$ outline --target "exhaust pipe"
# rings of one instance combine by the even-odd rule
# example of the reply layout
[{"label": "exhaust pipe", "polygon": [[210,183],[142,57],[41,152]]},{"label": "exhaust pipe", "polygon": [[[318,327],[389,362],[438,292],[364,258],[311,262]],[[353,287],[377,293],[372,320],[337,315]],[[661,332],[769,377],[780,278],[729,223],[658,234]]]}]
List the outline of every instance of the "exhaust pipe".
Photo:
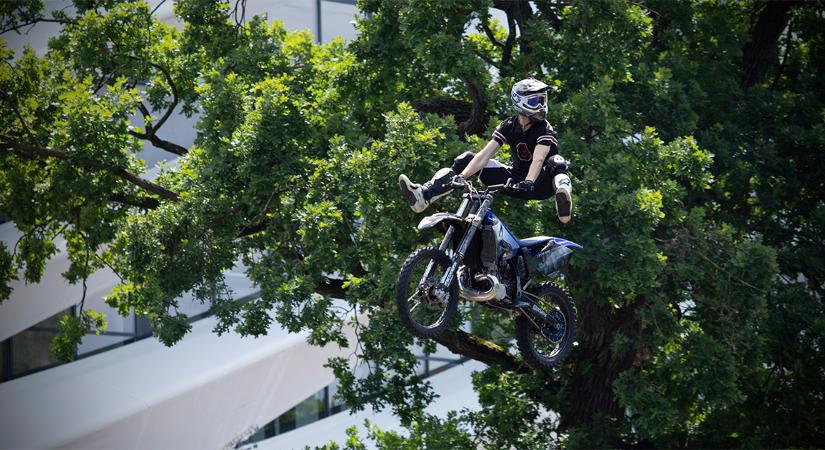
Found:
[{"label": "exhaust pipe", "polygon": [[464,285],[463,281],[463,277],[459,276],[459,296],[467,300],[477,302],[486,302],[494,299],[501,300],[506,296],[506,288],[498,280],[494,275],[479,274],[474,277],[476,282],[488,281],[492,287],[486,291],[480,291]]}]

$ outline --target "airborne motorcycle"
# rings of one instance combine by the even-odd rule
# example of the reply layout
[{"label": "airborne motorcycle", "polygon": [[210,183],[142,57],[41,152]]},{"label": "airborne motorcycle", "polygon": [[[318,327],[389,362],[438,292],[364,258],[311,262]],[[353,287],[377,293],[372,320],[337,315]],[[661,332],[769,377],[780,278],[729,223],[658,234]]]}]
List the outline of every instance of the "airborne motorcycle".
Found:
[{"label": "airborne motorcycle", "polygon": [[419,248],[409,256],[401,268],[396,286],[396,302],[400,319],[413,335],[423,338],[434,338],[445,330],[456,314],[459,297],[508,312],[515,317],[516,341],[525,360],[537,369],[548,370],[560,364],[568,355],[575,339],[576,315],[571,295],[559,283],[547,281],[532,285],[535,278],[557,279],[566,265],[573,249],[582,246],[564,239],[545,236],[518,239],[494,213],[491,208],[495,194],[516,189],[509,179],[506,184],[489,186],[483,191],[476,190],[469,181],[453,182],[453,188],[464,190],[461,203],[456,213],[442,212],[423,218],[417,226],[421,230],[443,227],[446,231],[440,247]]}]

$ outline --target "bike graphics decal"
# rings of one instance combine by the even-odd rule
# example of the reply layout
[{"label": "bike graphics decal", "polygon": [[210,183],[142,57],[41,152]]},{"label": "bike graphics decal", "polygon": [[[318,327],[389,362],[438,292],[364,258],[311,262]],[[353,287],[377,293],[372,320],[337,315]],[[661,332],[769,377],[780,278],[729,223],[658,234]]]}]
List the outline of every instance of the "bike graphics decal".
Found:
[{"label": "bike graphics decal", "polygon": [[560,246],[569,247],[583,248],[582,246],[578,244],[568,240],[561,238],[552,238],[556,245]]},{"label": "bike graphics decal", "polygon": [[518,158],[523,161],[529,161],[532,159],[532,155],[530,154],[529,149],[526,143],[522,142],[518,144],[516,149]]}]

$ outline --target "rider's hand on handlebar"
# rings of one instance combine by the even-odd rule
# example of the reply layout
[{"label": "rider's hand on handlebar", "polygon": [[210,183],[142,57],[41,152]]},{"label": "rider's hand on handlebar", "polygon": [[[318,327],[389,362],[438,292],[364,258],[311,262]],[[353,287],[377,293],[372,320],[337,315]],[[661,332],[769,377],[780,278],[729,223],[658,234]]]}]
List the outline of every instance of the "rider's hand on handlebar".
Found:
[{"label": "rider's hand on handlebar", "polygon": [[467,185],[467,181],[463,176],[459,174],[454,176],[451,182],[451,184],[453,188],[462,188],[466,186]]},{"label": "rider's hand on handlebar", "polygon": [[532,192],[534,189],[534,182],[530,180],[524,180],[515,184],[513,187],[514,190],[525,192]]}]

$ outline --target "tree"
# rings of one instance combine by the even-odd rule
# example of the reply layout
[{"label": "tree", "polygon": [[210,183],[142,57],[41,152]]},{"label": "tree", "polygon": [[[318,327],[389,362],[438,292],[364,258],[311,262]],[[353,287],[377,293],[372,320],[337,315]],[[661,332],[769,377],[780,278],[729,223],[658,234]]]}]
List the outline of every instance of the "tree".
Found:
[{"label": "tree", "polygon": [[[227,1],[181,0],[174,6],[183,30],[160,24],[142,1],[75,2],[76,16],[42,17],[38,3],[8,4],[1,26],[9,30],[37,20],[61,20],[65,27],[46,55],[3,53],[0,81],[4,114],[0,119],[0,209],[24,234],[15,249],[0,248],[4,299],[19,269],[27,281],[37,281],[60,233],[66,237],[72,264],[66,279],[82,283],[92,271],[108,265],[123,279],[106,300],[125,314],[131,309],[151,319],[156,337],[171,346],[190,328],[173,299],[190,290],[220,319],[215,332],[264,333],[273,319],[292,331],[309,330],[311,343],[344,342],[341,328],[356,311],[370,320],[358,329],[359,355],[372,369],[367,377],[354,379],[345,360],[330,360],[350,406],[391,407],[417,435],[409,439],[374,429],[368,436],[393,446],[476,442],[491,447],[586,446],[813,446],[822,439],[823,333],[823,179],[820,150],[825,139],[822,59],[823,5],[816,3],[577,2],[523,1],[428,2],[420,0],[360,1],[359,38],[318,47],[307,33],[291,34],[259,17],[237,23]],[[512,326],[507,318],[482,311],[473,334],[452,328],[436,341],[490,366],[473,379],[483,409],[438,419],[420,413],[434,393],[415,376],[411,338],[396,320],[391,294],[401,259],[423,240],[409,225],[415,219],[397,192],[395,177],[402,172],[421,180],[462,151],[480,147],[496,120],[510,114],[506,95],[514,79],[537,76],[556,86],[549,119],[560,128],[562,153],[574,163],[576,219],[561,232],[586,247],[573,260],[566,280],[576,300],[580,320],[578,345],[567,363],[554,373],[534,372],[516,355],[511,344],[488,331]],[[499,209],[520,235],[559,229],[550,204],[503,202]],[[241,259],[263,294],[259,300],[240,304],[228,293],[221,274]],[[162,139],[164,123],[177,112],[199,114],[196,144],[187,148]],[[180,156],[179,164],[150,181],[135,154],[145,144]],[[57,347],[69,356],[78,328],[102,323],[92,312],[67,327],[66,340]],[[334,308],[331,297],[345,298],[350,310]],[[494,19],[490,8],[504,12],[507,28]],[[143,118],[143,128],[128,125],[135,114]]]}]

